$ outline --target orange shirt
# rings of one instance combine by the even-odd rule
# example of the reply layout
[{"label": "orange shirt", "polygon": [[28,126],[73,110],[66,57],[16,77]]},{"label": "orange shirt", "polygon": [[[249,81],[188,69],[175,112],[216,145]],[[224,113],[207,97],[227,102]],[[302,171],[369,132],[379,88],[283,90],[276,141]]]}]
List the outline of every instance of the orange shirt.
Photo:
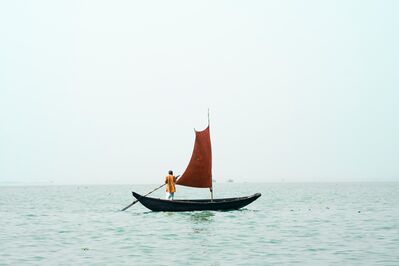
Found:
[{"label": "orange shirt", "polygon": [[176,190],[175,185],[176,177],[172,175],[169,175],[165,177],[166,191],[167,192],[175,192]]}]

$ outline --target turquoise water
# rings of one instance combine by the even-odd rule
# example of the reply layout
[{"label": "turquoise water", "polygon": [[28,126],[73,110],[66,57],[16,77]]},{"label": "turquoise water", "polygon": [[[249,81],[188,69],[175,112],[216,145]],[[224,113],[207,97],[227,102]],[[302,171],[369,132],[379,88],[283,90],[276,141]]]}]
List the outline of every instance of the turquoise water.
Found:
[{"label": "turquoise water", "polygon": [[[149,211],[138,203],[125,212],[117,211],[132,202],[131,189],[144,194],[158,185],[92,186],[60,186],[0,187],[0,265],[234,265],[274,265],[278,264],[319,265],[399,265],[399,183],[277,184],[227,184],[215,183],[215,197],[233,197],[262,192],[262,197],[241,211],[219,212],[208,211],[181,213],[157,213]],[[209,197],[207,190],[178,187],[177,197]],[[164,191],[156,191],[154,197],[164,197]]]}]

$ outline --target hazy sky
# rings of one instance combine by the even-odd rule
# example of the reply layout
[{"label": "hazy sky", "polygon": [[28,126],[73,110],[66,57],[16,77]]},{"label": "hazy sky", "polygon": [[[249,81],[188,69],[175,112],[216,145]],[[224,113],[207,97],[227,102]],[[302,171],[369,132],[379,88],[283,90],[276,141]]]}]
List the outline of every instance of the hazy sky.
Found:
[{"label": "hazy sky", "polygon": [[129,1],[13,1],[0,2],[0,184],[19,183],[48,183],[61,184],[84,183],[160,183],[169,168],[182,173],[190,159],[194,138],[193,128],[200,130],[207,126],[207,107],[211,109],[211,134],[213,149],[213,174],[218,183],[232,177],[237,181],[260,182],[394,181],[399,181],[399,1]]}]

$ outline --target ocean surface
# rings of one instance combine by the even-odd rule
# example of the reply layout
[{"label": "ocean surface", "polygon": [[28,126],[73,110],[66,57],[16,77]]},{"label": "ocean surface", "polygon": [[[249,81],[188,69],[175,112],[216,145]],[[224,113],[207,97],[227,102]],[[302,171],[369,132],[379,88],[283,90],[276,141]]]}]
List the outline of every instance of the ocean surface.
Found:
[{"label": "ocean surface", "polygon": [[[179,213],[151,212],[138,203],[123,213],[119,210],[132,202],[131,190],[144,194],[159,185],[60,186],[0,186],[0,265],[285,265],[399,265],[399,183],[305,183],[299,184],[277,183],[273,184],[233,183],[215,183],[215,197],[231,197],[262,193],[262,197],[240,211],[206,211]],[[177,198],[209,198],[208,190],[178,187]],[[162,189],[154,193],[153,197],[165,197]]]}]

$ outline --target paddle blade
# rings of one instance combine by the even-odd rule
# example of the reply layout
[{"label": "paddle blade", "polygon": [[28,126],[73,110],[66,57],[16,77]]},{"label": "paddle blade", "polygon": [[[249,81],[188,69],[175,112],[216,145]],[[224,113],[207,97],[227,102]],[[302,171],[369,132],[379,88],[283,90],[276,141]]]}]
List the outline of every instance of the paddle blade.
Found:
[{"label": "paddle blade", "polygon": [[129,205],[122,209],[121,211],[125,211],[126,210],[132,206],[139,201],[137,200],[136,200]]}]

